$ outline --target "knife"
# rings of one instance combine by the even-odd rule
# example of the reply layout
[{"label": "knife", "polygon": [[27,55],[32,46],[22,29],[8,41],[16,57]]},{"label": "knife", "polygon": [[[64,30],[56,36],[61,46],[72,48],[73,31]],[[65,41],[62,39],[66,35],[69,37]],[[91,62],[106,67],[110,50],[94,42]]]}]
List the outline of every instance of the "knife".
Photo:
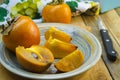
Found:
[{"label": "knife", "polygon": [[108,59],[113,62],[116,61],[117,57],[117,52],[114,50],[112,41],[109,35],[108,31],[105,27],[100,17],[98,17],[98,25],[101,35],[103,42],[105,50],[107,54]]}]

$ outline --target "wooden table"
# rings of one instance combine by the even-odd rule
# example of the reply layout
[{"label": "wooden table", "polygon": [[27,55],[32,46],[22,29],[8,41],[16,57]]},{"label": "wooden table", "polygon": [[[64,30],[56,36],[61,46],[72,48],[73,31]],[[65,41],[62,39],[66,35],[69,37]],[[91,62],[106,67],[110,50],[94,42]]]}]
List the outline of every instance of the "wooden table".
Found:
[{"label": "wooden table", "polygon": [[[101,58],[94,67],[93,67],[84,73],[71,78],[63,79],[61,80],[120,80],[120,28],[119,30],[120,26],[120,8],[118,8],[107,12],[103,14],[100,14],[100,16],[107,27],[107,28],[112,39],[115,50],[118,52],[118,57],[117,61],[113,63],[108,60],[106,56],[106,53],[104,49],[103,42],[101,40],[101,36],[98,29],[97,20],[97,16],[87,16],[83,15],[75,17],[72,18],[72,22],[71,24],[83,27],[86,26],[87,26],[91,27],[91,31],[99,40],[102,46],[102,50],[103,49]],[[30,80],[16,75],[15,75],[7,70],[0,64],[0,80]]]}]

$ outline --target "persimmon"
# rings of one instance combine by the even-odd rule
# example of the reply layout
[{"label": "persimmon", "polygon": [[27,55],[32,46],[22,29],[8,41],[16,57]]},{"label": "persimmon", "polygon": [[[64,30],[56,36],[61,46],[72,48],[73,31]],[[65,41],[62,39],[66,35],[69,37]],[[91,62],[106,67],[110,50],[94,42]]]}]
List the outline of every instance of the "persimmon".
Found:
[{"label": "persimmon", "polygon": [[53,39],[54,38],[55,38],[65,42],[69,42],[68,43],[72,40],[72,37],[68,34],[65,32],[58,29],[54,27],[50,27],[50,29],[48,29],[45,33],[45,38],[47,41],[50,37],[51,35]]},{"label": "persimmon", "polygon": [[55,66],[59,71],[66,72],[71,71],[81,66],[84,61],[84,57],[83,53],[79,50],[78,49],[74,51],[68,55],[64,57],[57,62],[56,61]]},{"label": "persimmon", "polygon": [[22,46],[20,46],[16,47],[16,56],[19,64],[25,69],[29,71],[36,72],[42,72],[48,68],[53,62],[54,61],[54,57],[51,51],[45,47],[37,45],[34,45],[29,48],[25,48]]},{"label": "persimmon", "polygon": [[4,34],[5,31],[6,33],[7,29],[3,32],[2,40],[3,40],[5,46],[10,50],[14,52],[15,52],[15,48],[18,46],[24,46],[25,48],[29,47],[33,45],[38,45],[40,42],[40,32],[38,27],[37,26],[29,17],[25,16],[20,16],[12,20],[10,24],[9,23],[8,28],[12,28],[7,32],[9,34]]},{"label": "persimmon", "polygon": [[46,41],[44,46],[51,50],[51,51],[53,54],[55,58],[62,58],[68,55],[72,52],[77,49],[77,46],[71,43],[65,42],[55,38],[52,38],[50,35],[50,38]]},{"label": "persimmon", "polygon": [[65,1],[61,0],[52,0],[54,1],[50,3],[43,8],[42,13],[42,17],[45,23],[46,22],[53,22],[66,23],[70,23],[71,21],[71,14],[72,16],[70,8],[66,3],[62,3]]}]

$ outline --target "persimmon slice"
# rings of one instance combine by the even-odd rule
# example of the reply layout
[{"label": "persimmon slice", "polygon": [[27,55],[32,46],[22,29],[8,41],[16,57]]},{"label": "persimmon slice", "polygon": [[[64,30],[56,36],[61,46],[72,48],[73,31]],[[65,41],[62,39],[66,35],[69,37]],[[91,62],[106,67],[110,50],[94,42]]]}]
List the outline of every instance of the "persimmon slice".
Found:
[{"label": "persimmon slice", "polygon": [[64,42],[60,40],[54,38],[53,40],[50,36],[50,39],[46,41],[45,46],[46,47],[51,50],[51,51],[53,54],[55,58],[62,58],[69,54],[78,48],[77,47],[77,46],[71,43]]},{"label": "persimmon slice", "polygon": [[80,67],[80,66],[83,62],[84,61],[84,57],[81,51],[79,50],[75,50],[75,51],[61,59],[57,62],[56,61],[55,66],[59,71],[66,72],[71,71],[79,67]]},{"label": "persimmon slice", "polygon": [[68,34],[54,27],[50,27],[50,29],[45,32],[45,38],[47,41],[50,37],[51,36],[53,37],[51,38],[55,38],[65,42],[70,42],[72,39],[72,37]]}]

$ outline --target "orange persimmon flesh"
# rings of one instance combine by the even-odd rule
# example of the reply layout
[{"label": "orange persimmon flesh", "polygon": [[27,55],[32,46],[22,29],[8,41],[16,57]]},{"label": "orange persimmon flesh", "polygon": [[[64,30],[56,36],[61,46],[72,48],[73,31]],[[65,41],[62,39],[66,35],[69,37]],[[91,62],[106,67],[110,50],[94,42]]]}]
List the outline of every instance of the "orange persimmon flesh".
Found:
[{"label": "orange persimmon flesh", "polygon": [[51,64],[53,63],[54,59],[54,57],[51,51],[45,47],[37,45],[33,45],[35,46],[31,46],[30,48],[25,48],[21,46],[18,46],[16,49],[16,56],[19,64],[25,69],[29,71],[36,72],[41,72],[46,70],[50,65]]},{"label": "orange persimmon flesh", "polygon": [[61,59],[57,62],[56,61],[55,66],[59,71],[66,72],[71,71],[79,67],[81,67],[79,66],[83,63],[84,59],[83,53],[79,50],[75,50],[75,51]]},{"label": "orange persimmon flesh", "polygon": [[53,39],[54,38],[55,38],[65,42],[70,42],[72,39],[72,37],[68,34],[54,27],[50,27],[50,29],[48,29],[45,33],[45,38],[47,41],[50,37],[51,35]]},{"label": "orange persimmon flesh", "polygon": [[62,58],[69,54],[78,48],[77,47],[77,46],[71,43],[65,42],[55,38],[50,37],[47,41],[46,41],[44,46],[51,50],[51,51],[53,54],[55,58]]}]

